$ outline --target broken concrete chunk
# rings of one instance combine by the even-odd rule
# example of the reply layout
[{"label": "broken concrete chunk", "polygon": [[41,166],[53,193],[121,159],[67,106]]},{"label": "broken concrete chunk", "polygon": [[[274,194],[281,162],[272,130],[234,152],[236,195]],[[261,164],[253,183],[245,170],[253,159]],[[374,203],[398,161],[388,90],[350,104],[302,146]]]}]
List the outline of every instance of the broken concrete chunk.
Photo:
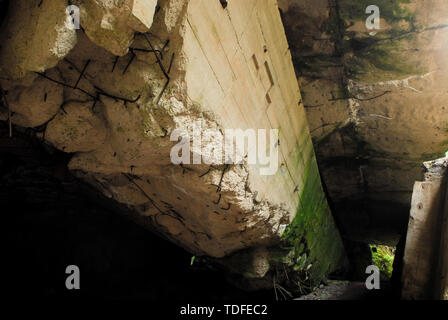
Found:
[{"label": "broken concrete chunk", "polygon": [[155,12],[157,4],[157,0],[134,0],[133,3],[132,10],[130,18],[128,25],[135,30],[141,32],[147,32],[152,25]]},{"label": "broken concrete chunk", "polygon": [[69,153],[76,152],[86,152],[95,150],[103,143],[106,137],[107,133],[103,120],[93,113],[91,109],[92,103],[86,103],[70,102],[64,106],[55,118],[48,125],[46,131],[46,139],[54,145],[58,149]]},{"label": "broken concrete chunk", "polygon": [[[45,123],[55,115],[59,109],[63,101],[63,88],[60,86],[55,86],[54,83],[42,77],[37,77],[34,81],[31,86],[27,87],[20,86],[16,86],[8,90],[7,98],[10,109],[13,114],[11,118],[14,124],[26,127],[36,127]],[[48,74],[54,79],[60,79],[56,70],[54,70]]]},{"label": "broken concrete chunk", "polygon": [[72,3],[80,7],[80,22],[86,33],[91,40],[98,45],[106,49],[117,56],[122,56],[127,54],[128,48],[133,40],[135,32],[147,32],[152,24],[157,1],[153,0],[129,0],[121,1],[99,0],[77,0]]}]

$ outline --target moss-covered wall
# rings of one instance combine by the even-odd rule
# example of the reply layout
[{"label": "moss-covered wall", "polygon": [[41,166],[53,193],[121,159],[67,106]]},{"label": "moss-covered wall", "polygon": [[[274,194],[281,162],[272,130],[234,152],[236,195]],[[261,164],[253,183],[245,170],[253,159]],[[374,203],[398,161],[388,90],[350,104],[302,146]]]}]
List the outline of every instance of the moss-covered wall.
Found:
[{"label": "moss-covered wall", "polygon": [[347,262],[341,238],[332,216],[326,196],[322,187],[321,179],[313,150],[306,158],[307,160],[303,177],[303,188],[300,192],[299,199],[299,205],[296,211],[296,215],[292,223],[288,226],[283,235],[285,246],[291,250],[288,257],[289,263],[293,270],[301,272],[304,277],[302,280],[312,288],[318,284],[327,277],[330,273],[343,268]]},{"label": "moss-covered wall", "polygon": [[[415,34],[418,30],[415,21],[415,14],[405,6],[411,0],[400,0],[394,1],[382,0],[374,2],[380,9],[381,29],[372,33],[363,26],[368,16],[365,12],[367,7],[373,3],[367,0],[356,1],[338,0],[337,26],[329,24],[329,27],[338,28],[343,37],[334,40],[339,41],[340,49],[343,53],[347,76],[357,80],[372,80],[377,81],[394,79],[404,75],[423,73],[419,68],[403,58],[402,54],[415,39]],[[356,26],[362,24],[362,29]]]},{"label": "moss-covered wall", "polygon": [[[230,1],[224,12],[218,2],[211,1],[204,6],[205,1],[189,1],[184,52],[190,59],[185,67],[189,99],[198,102],[205,111],[216,115],[224,129],[240,128],[245,129],[278,129],[279,169],[273,176],[258,177],[258,172],[249,168],[248,187],[257,193],[253,210],[257,208],[255,203],[265,200],[286,210],[281,219],[271,213],[256,223],[266,229],[277,220],[272,229],[276,236],[272,241],[266,241],[268,232],[261,234],[252,233],[244,241],[245,248],[224,259],[233,272],[250,279],[275,277],[267,282],[267,286],[284,282],[277,276],[277,267],[284,276],[284,261],[290,268],[288,275],[291,279],[305,269],[313,283],[320,283],[325,276],[339,267],[339,257],[344,255],[344,249],[323,192],[299,86],[297,82],[276,0],[262,1],[256,0]],[[260,242],[268,248],[268,265],[264,260],[265,255],[256,250]],[[282,237],[283,231],[292,220],[293,235]],[[302,241],[304,249],[291,252],[288,248],[299,246]],[[278,242],[283,239],[284,249],[278,248]],[[243,209],[238,215],[244,214],[244,219],[250,219]],[[236,205],[232,199],[232,210],[236,210]],[[248,234],[247,230],[234,234]],[[306,262],[304,256],[304,252],[308,252]],[[304,220],[298,225],[295,220]],[[217,227],[212,225],[214,233]]]}]

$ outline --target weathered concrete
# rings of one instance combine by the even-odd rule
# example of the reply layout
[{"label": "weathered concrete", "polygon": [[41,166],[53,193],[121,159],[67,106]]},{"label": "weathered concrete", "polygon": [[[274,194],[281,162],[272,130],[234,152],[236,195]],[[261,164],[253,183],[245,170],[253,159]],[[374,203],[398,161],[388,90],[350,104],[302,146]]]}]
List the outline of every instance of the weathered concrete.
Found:
[{"label": "weathered concrete", "polygon": [[[340,203],[345,206],[336,212],[347,213],[345,203],[353,203],[358,198],[359,204],[354,206],[351,217],[347,214],[339,218],[343,221],[361,219],[359,214],[385,201],[402,226],[397,228],[395,223],[381,222],[383,209],[372,210],[362,218],[367,223],[359,223],[347,231],[351,234],[355,233],[357,239],[367,241],[373,240],[395,245],[405,225],[414,182],[420,179],[420,163],[443,156],[447,148],[448,138],[448,121],[446,84],[448,80],[448,27],[446,23],[448,8],[445,0],[386,1],[322,0],[278,0],[280,6],[298,77],[320,168],[330,195],[336,206]],[[365,11],[370,4],[379,5],[381,16],[380,30],[373,36],[365,25],[368,15]],[[386,233],[383,237],[379,237],[382,231]]]},{"label": "weathered concrete", "polygon": [[[160,9],[153,18],[155,3],[148,9],[138,6],[131,10],[127,1],[118,6],[109,1],[75,1],[81,8],[81,25],[85,31],[78,31],[76,45],[55,68],[37,76],[26,72],[36,70],[24,67],[20,84],[11,77],[2,80],[2,87],[21,95],[31,98],[41,96],[31,107],[47,115],[34,124],[24,107],[17,109],[12,122],[23,125],[46,124],[41,136],[58,149],[75,154],[68,165],[72,171],[115,201],[125,204],[136,212],[135,219],[196,255],[207,255],[218,259],[233,272],[251,278],[271,277],[267,282],[270,287],[274,281],[282,281],[275,273],[277,264],[284,265],[290,273],[290,280],[296,274],[310,286],[319,283],[326,275],[346,264],[344,250],[323,190],[301,97],[276,1],[272,0],[230,1],[224,10],[219,1],[199,0],[162,0],[158,2]],[[279,153],[278,170],[273,176],[260,176],[260,166],[245,164],[223,165],[217,161],[199,165],[174,165],[170,159],[170,150],[176,144],[169,139],[176,128],[187,128],[192,138],[192,126],[199,121],[204,129],[279,129],[279,141],[268,141],[267,151],[277,149]],[[28,93],[30,87],[37,88],[38,81],[62,91],[63,101],[57,111],[47,100],[49,96],[45,90]],[[192,154],[205,155],[208,151],[192,147]],[[3,64],[4,70],[14,71],[17,65]],[[27,118],[29,123],[19,122],[19,116]],[[136,27],[134,17],[142,23]]]},{"label": "weathered concrete", "polygon": [[402,299],[441,299],[446,285],[446,265],[443,265],[447,255],[446,238],[447,233],[446,226],[446,214],[445,205],[447,201],[446,179],[447,165],[448,158],[445,158],[425,163],[426,172],[424,182],[415,182],[411,210],[403,264],[402,283]]},{"label": "weathered concrete", "polygon": [[112,53],[118,56],[122,56],[128,53],[128,49],[134,38],[134,32],[148,32],[152,24],[157,2],[156,0],[127,0],[121,1],[99,0],[75,0],[70,3],[79,6],[81,13],[81,24],[89,38],[96,44],[105,48]]}]

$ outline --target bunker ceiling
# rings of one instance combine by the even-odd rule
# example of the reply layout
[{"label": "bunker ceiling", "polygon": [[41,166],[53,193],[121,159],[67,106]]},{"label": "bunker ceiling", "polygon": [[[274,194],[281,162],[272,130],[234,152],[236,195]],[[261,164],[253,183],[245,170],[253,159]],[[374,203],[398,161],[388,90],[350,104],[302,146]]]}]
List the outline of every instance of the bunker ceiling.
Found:
[{"label": "bunker ceiling", "polygon": [[332,0],[278,0],[302,94],[322,176],[334,205],[336,218],[345,236],[357,240],[395,244],[407,223],[413,182],[421,179],[421,162],[444,156],[448,146],[448,58],[446,54],[448,47],[448,7],[445,0],[421,0],[373,1],[380,9],[380,29],[373,35],[366,27],[366,9],[372,1]]}]

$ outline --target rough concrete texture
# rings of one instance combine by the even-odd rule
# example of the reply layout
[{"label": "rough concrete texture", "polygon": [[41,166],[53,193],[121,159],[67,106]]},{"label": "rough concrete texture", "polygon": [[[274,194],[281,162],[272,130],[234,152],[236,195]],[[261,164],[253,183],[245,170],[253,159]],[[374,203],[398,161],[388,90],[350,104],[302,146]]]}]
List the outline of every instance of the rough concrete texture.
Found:
[{"label": "rough concrete texture", "polygon": [[2,47],[0,53],[0,73],[10,79],[16,79],[23,78],[27,71],[42,71],[54,67],[58,62],[62,58],[73,48],[76,43],[76,31],[68,29],[66,25],[66,14],[67,0],[42,1],[38,0],[18,0],[16,1],[9,1],[9,9],[7,17],[0,32],[0,38],[2,42]]},{"label": "rough concrete texture", "polygon": [[448,159],[443,158],[438,160],[425,163],[425,182],[415,182],[412,200],[411,214],[409,222],[403,263],[402,284],[402,298],[407,300],[422,299],[442,299],[446,284],[446,268],[443,264],[447,254],[446,241],[446,213],[444,208],[447,198],[446,184]]},{"label": "rough concrete texture", "polygon": [[[26,127],[36,127],[42,125],[55,116],[64,100],[63,95],[63,88],[60,86],[56,86],[50,81],[44,78],[34,76],[30,74],[21,84],[17,85],[12,84],[2,81],[3,89],[8,91],[7,99],[9,107],[12,113],[11,119],[12,123]],[[61,78],[56,70],[53,69],[47,73],[59,82]],[[4,121],[7,119],[3,117]]]},{"label": "rough concrete texture", "polygon": [[[18,114],[13,117],[14,123],[31,127],[47,122],[41,137],[58,149],[74,154],[69,166],[72,171],[111,198],[136,211],[135,219],[193,253],[218,258],[233,272],[251,278],[261,278],[274,271],[276,264],[284,264],[291,273],[300,273],[303,281],[318,283],[331,272],[345,265],[344,249],[323,191],[301,98],[276,1],[272,0],[231,1],[225,10],[218,1],[192,0],[162,0],[157,3],[160,8],[154,16],[155,3],[146,9],[141,1],[124,1],[119,5],[111,1],[80,1],[82,30],[77,31],[77,44],[65,57],[61,56],[56,67],[34,77],[25,84],[26,77],[18,84],[11,77],[3,79],[2,86],[8,89],[7,97]],[[176,143],[169,140],[175,128],[185,128],[194,136],[193,125],[199,122],[203,129],[280,129],[279,140],[267,142],[279,151],[278,171],[273,176],[262,176],[257,165],[222,165],[218,161],[199,165],[173,165],[170,159],[170,150]],[[192,154],[203,155],[208,151],[192,147]],[[16,63],[1,66],[11,72],[16,69]],[[242,249],[247,250],[236,258],[229,256]],[[33,119],[34,110],[38,110],[39,121]],[[25,99],[34,103],[24,105]]]},{"label": "rough concrete texture", "polygon": [[104,120],[96,115],[92,112],[90,103],[67,102],[69,103],[64,103],[62,112],[59,112],[51,122],[46,126],[46,139],[57,148],[66,152],[89,152],[97,149],[105,142],[107,131]]},{"label": "rough concrete texture", "polygon": [[70,2],[74,5],[76,5],[80,8],[81,18],[81,24],[89,38],[96,44],[105,48],[112,53],[118,56],[122,56],[128,53],[128,49],[132,42],[134,37],[134,32],[147,32],[152,24],[157,2],[156,0],[126,0],[122,1],[100,0],[77,0]]},{"label": "rough concrete texture", "polygon": [[[448,48],[448,7],[445,0],[387,1],[317,0],[278,0],[280,6],[300,85],[319,164],[330,195],[335,204],[358,199],[362,205],[355,208],[351,219],[359,219],[364,210],[386,202],[389,208],[394,207],[397,216],[402,212],[401,224],[406,223],[408,210],[399,208],[410,205],[413,182],[420,179],[420,163],[443,155],[447,148],[448,138],[448,113],[446,84],[448,80],[446,52]],[[369,4],[379,5],[381,16],[380,30],[373,37],[364,25],[368,15],[364,12]],[[374,223],[362,228],[358,222],[351,231],[371,242]],[[394,245],[399,237],[389,240],[384,237],[376,240]],[[375,220],[374,213],[365,216],[364,220]],[[387,233],[397,233],[401,232],[392,228]],[[374,234],[379,235],[382,230],[374,230]],[[340,221],[348,220],[344,215]]]}]

